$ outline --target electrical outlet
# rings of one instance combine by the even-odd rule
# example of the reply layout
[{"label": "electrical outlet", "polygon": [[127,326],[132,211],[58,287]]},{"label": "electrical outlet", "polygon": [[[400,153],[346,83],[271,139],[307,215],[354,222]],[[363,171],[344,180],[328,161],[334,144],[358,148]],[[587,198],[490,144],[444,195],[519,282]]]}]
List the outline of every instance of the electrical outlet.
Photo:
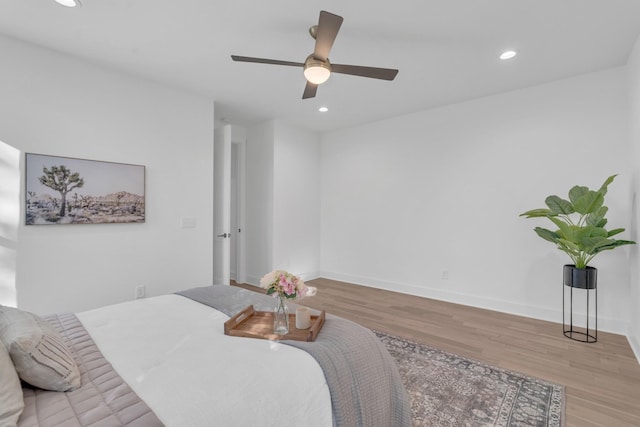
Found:
[{"label": "electrical outlet", "polygon": [[447,270],[443,270],[441,275],[441,279],[444,280],[448,280],[449,278],[449,271]]},{"label": "electrical outlet", "polygon": [[145,294],[145,287],[144,285],[140,285],[135,287],[135,299],[137,299],[144,298]]}]

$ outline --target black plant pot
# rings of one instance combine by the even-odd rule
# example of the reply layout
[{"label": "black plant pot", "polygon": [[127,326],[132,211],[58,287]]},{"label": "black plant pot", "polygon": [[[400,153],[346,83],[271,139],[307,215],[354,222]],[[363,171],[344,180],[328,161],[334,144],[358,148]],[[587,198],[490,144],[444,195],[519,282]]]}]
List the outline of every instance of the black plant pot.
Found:
[{"label": "black plant pot", "polygon": [[[587,267],[583,269],[576,268],[575,265],[564,265],[563,274],[563,281],[564,285],[570,288],[569,304],[569,325],[567,325],[565,315],[566,313],[565,298],[566,293],[563,287],[563,332],[566,337],[578,341],[588,343],[593,343],[597,342],[597,269],[593,267]],[[578,292],[586,295],[586,324],[584,328],[575,329],[573,319],[573,288],[586,290],[586,292]],[[591,291],[595,292],[595,328],[590,328],[590,299]]]},{"label": "black plant pot", "polygon": [[575,265],[564,265],[563,274],[563,282],[565,286],[583,289],[596,289],[597,283],[597,268],[588,266],[583,269],[576,268]]}]

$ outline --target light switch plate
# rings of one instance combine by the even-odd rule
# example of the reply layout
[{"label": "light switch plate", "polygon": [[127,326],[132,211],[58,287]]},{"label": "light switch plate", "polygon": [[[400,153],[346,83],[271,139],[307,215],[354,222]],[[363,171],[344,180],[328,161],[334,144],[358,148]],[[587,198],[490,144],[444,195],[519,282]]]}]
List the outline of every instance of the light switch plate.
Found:
[{"label": "light switch plate", "polygon": [[196,219],[193,217],[182,217],[180,222],[181,226],[181,228],[195,228],[196,226]]}]

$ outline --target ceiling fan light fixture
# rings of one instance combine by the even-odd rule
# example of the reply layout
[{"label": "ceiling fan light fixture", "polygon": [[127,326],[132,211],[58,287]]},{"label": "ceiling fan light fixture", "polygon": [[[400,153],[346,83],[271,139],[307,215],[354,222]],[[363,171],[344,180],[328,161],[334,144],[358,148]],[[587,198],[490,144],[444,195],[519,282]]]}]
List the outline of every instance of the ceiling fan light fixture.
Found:
[{"label": "ceiling fan light fixture", "polygon": [[81,5],[80,1],[78,0],[55,0],[57,3],[63,6],[72,8],[75,7],[80,7]]},{"label": "ceiling fan light fixture", "polygon": [[331,67],[329,61],[324,61],[316,59],[313,54],[306,58],[303,72],[306,79],[311,83],[318,85],[323,83],[327,81],[330,76],[331,72]]},{"label": "ceiling fan light fixture", "polygon": [[517,51],[513,50],[508,50],[504,52],[498,57],[502,60],[507,60],[513,58],[517,55]]},{"label": "ceiling fan light fixture", "polygon": [[306,79],[311,83],[316,84],[321,84],[327,81],[330,76],[330,71],[327,69],[322,67],[312,66],[314,67],[309,67],[304,70],[304,74]]}]

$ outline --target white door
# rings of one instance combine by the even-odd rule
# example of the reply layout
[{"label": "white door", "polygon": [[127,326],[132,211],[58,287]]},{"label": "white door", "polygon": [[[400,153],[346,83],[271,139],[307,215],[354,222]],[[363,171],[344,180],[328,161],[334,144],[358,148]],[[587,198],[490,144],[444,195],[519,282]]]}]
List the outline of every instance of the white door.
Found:
[{"label": "white door", "polygon": [[230,242],[231,238],[230,217],[230,208],[231,202],[230,198],[231,176],[231,124],[225,124],[221,131],[215,132],[214,143],[214,284],[230,285]]}]

